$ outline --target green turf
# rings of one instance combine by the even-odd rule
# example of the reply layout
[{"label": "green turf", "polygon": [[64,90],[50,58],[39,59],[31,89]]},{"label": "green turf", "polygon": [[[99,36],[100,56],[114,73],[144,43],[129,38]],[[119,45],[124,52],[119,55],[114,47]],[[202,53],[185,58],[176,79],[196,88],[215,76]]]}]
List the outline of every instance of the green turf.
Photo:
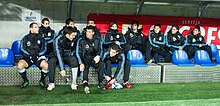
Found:
[{"label": "green turf", "polygon": [[[131,89],[112,90],[108,91],[99,91],[96,85],[91,85],[91,94],[85,94],[83,90],[82,86],[79,86],[79,90],[74,92],[70,90],[70,86],[57,86],[54,90],[49,92],[44,89],[40,88],[40,86],[29,86],[25,89],[20,89],[19,87],[11,86],[4,87],[0,87],[0,105],[6,104],[10,105],[17,104],[55,104],[63,104],[96,103],[105,103],[109,104],[114,102],[114,105],[121,104],[121,103],[128,104],[132,105],[132,103],[142,103],[146,104],[153,103],[158,103],[166,105],[166,103],[170,103],[171,106],[173,102],[160,102],[162,101],[185,100],[184,104],[185,103],[196,103],[189,100],[195,100],[197,104],[202,103],[214,103],[216,102],[220,104],[220,82],[213,83],[210,82],[206,83],[189,83],[167,84],[133,84],[133,88]],[[183,103],[181,101],[178,103]],[[211,99],[211,101],[207,99]]]}]

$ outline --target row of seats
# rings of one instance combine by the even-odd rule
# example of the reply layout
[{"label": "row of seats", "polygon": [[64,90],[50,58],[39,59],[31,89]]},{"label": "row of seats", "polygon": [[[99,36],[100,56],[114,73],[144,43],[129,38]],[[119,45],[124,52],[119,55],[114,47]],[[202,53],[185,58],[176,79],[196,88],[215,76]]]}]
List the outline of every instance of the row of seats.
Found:
[{"label": "row of seats", "polygon": [[[21,55],[19,48],[20,42],[18,39],[17,41],[13,42],[11,49],[5,48],[0,49],[0,66],[4,67],[9,66],[13,66],[14,62],[14,57],[18,56],[22,56]],[[180,50],[176,50],[173,54],[172,60],[173,64],[175,64],[179,66],[193,66],[196,64],[191,64],[193,63],[189,60],[187,55],[185,51]],[[128,60],[130,60],[132,67],[139,66],[137,67],[148,66],[145,62],[142,53],[138,50],[130,50],[127,55]],[[194,61],[195,63],[200,65],[203,66],[215,66],[216,64],[211,61],[207,52],[203,50],[198,50],[195,54]],[[211,44],[212,52],[213,57],[216,59],[216,63],[220,64],[220,52],[215,44]]]}]

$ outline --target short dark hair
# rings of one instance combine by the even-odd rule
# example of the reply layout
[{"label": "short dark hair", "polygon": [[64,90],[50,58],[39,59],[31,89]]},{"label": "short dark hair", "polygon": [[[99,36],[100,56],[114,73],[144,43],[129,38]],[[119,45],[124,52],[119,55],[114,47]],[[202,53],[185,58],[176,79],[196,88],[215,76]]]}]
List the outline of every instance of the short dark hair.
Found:
[{"label": "short dark hair", "polygon": [[172,27],[173,28],[174,27],[178,30],[179,30],[179,26],[177,24],[173,24]]},{"label": "short dark hair", "polygon": [[112,44],[111,46],[110,44],[110,48],[114,50],[116,50],[116,52],[119,52],[120,51],[120,47],[116,44]]},{"label": "short dark hair", "polygon": [[94,21],[95,23],[95,20],[93,19],[89,19],[88,18],[87,23],[90,21]]},{"label": "short dark hair", "polygon": [[157,26],[161,28],[161,24],[158,23],[154,25],[154,28]]},{"label": "short dark hair", "polygon": [[135,23],[138,27],[139,26],[139,22],[137,21],[133,21],[131,25],[133,26]]},{"label": "short dark hair", "polygon": [[115,24],[116,24],[118,28],[118,23],[116,22],[111,22],[109,26],[111,27]]},{"label": "short dark hair", "polygon": [[69,26],[70,27],[66,27],[63,32],[64,35],[69,34],[69,35],[73,33],[74,32],[75,32],[77,31],[73,28]]},{"label": "short dark hair", "polygon": [[48,18],[43,18],[41,22],[42,22],[43,25],[45,21],[51,22],[50,21]]},{"label": "short dark hair", "polygon": [[70,24],[70,22],[74,22],[75,21],[71,18],[68,18],[66,21],[66,25]]},{"label": "short dark hair", "polygon": [[199,29],[197,30],[200,31],[200,27],[201,26],[197,25],[193,28],[195,29]]},{"label": "short dark hair", "polygon": [[29,28],[33,28],[33,26],[34,24],[39,25],[35,22],[32,22],[29,26]]},{"label": "short dark hair", "polygon": [[93,26],[86,26],[86,30],[93,30],[91,31],[95,32],[95,27]]}]

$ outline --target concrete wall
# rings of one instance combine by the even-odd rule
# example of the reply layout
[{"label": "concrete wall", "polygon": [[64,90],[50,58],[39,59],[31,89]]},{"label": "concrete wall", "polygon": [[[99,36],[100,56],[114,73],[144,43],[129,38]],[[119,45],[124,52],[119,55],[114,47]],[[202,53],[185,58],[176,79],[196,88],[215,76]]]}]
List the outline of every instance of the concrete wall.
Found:
[{"label": "concrete wall", "polygon": [[[62,28],[67,17],[67,1],[57,1],[35,0],[0,0],[0,40],[1,38],[0,44],[0,48],[6,47],[10,47],[12,42],[17,39],[21,39],[21,36],[27,33],[28,31],[28,24],[22,22],[21,13],[22,15],[22,9],[37,10],[41,10],[41,12],[42,18],[47,17],[51,19],[51,24],[52,28],[58,31]],[[81,2],[73,2],[72,9],[72,15],[71,17],[76,21],[77,25],[78,28],[81,29],[85,26],[87,18],[88,13],[94,13],[117,14],[136,14],[136,7],[138,7],[134,4],[125,4],[107,3],[103,3]],[[194,17],[198,16],[199,11],[199,7],[197,6],[185,6],[173,5],[169,6],[161,5],[160,6],[156,5],[144,5],[142,10],[140,14],[146,15],[150,15],[173,16],[187,16]],[[216,18],[220,18],[220,14],[218,13],[220,9],[219,7],[209,7],[204,15],[204,17]],[[5,39],[4,41],[1,39]]]}]

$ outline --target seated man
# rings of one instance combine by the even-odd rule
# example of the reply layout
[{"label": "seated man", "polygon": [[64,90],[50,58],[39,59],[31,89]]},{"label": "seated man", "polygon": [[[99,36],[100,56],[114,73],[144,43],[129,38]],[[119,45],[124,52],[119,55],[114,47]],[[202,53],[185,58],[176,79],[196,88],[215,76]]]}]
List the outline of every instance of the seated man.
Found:
[{"label": "seated man", "polygon": [[187,52],[189,59],[192,59],[193,58],[196,51],[199,50],[204,50],[208,52],[210,59],[211,61],[212,59],[212,53],[211,48],[208,44],[207,46],[205,39],[204,41],[204,37],[200,34],[200,26],[195,26],[193,30],[187,37],[187,46],[185,47],[185,51]]},{"label": "seated man", "polygon": [[42,24],[40,28],[39,26],[39,34],[41,34],[42,38],[43,36],[46,41],[47,45],[47,50],[45,54],[46,55],[48,55],[53,52],[53,41],[56,35],[55,36],[55,31],[54,30],[50,28],[50,20],[48,18],[44,18],[43,20],[42,18]]},{"label": "seated man", "polygon": [[[105,78],[108,81],[107,88],[109,91],[112,87],[112,84],[118,81],[121,74],[123,70],[128,72],[124,72],[124,79],[123,77],[124,82],[124,86],[127,88],[132,88],[132,86],[128,83],[130,71],[131,64],[130,66],[130,61],[129,61],[126,59],[124,54],[120,48],[117,44],[112,44],[108,50],[104,53],[102,60],[105,64],[106,68],[105,72],[104,70]],[[111,64],[113,63],[117,63],[118,65],[117,69],[113,77],[112,76]]]},{"label": "seated man", "polygon": [[103,80],[104,64],[100,59],[101,47],[101,39],[99,38],[94,38],[94,34],[95,34],[93,26],[87,26],[86,29],[86,38],[80,38],[77,43],[76,53],[79,63],[80,67],[80,71],[84,72],[83,73],[83,84],[84,90],[86,93],[90,93],[89,87],[88,84],[88,78],[89,70],[90,66],[94,66],[92,67],[97,68],[98,74],[98,87],[102,89],[105,89],[104,85],[102,83]]},{"label": "seated man", "polygon": [[166,42],[167,50],[168,52],[169,50],[170,54],[174,54],[172,53],[176,50],[183,50],[186,45],[186,42],[184,37],[179,31],[179,26],[177,24],[173,24],[171,28],[166,37]]},{"label": "seated man", "polygon": [[122,47],[123,49],[125,42],[126,44],[126,41],[123,34],[118,31],[118,24],[116,22],[113,22],[110,24],[110,28],[106,33],[104,37],[103,43],[102,47],[103,45],[104,50],[108,49],[111,44],[116,44]]},{"label": "seated man", "polygon": [[28,86],[29,82],[26,75],[26,69],[27,69],[33,64],[35,64],[40,70],[41,68],[41,78],[39,84],[43,87],[45,87],[45,80],[44,82],[46,75],[47,77],[48,69],[48,64],[45,59],[46,45],[45,39],[39,34],[39,27],[37,23],[32,23],[29,25],[30,31],[30,33],[23,37],[20,44],[20,49],[23,56],[23,57],[18,63],[18,71],[21,76],[22,77],[24,81],[22,85],[21,84],[21,88],[24,88]]},{"label": "seated man", "polygon": [[124,34],[127,43],[126,43],[124,48],[125,56],[126,56],[128,51],[132,49],[140,50],[145,57],[146,62],[148,62],[150,59],[151,61],[150,56],[150,52],[147,51],[150,51],[149,43],[146,39],[145,35],[142,33],[142,29],[138,29],[139,25],[139,22],[135,21],[131,24],[131,28],[128,28],[128,30],[125,34],[125,36]]},{"label": "seated man", "polygon": [[62,77],[66,77],[66,72],[64,67],[64,63],[68,65],[71,69],[72,73],[72,80],[71,89],[73,90],[77,90],[77,86],[76,81],[78,70],[78,63],[77,58],[73,55],[76,49],[77,40],[76,38],[77,34],[77,30],[71,27],[65,27],[63,34],[65,35],[60,35],[55,38],[54,45],[54,54],[49,57],[49,82],[50,82],[48,86],[47,90],[52,90],[55,88],[54,79],[55,81],[54,75],[55,77],[55,71],[57,60],[58,60],[60,68],[60,73]]},{"label": "seated man", "polygon": [[165,37],[163,33],[161,31],[161,26],[160,24],[156,24],[155,23],[154,28],[150,33],[148,36],[148,39],[150,43],[151,47],[151,53],[152,53],[154,60],[155,58],[155,63],[158,63],[159,59],[158,54],[164,57],[165,58],[165,62],[170,62],[171,60],[171,58],[169,52],[168,53],[165,49]]}]

